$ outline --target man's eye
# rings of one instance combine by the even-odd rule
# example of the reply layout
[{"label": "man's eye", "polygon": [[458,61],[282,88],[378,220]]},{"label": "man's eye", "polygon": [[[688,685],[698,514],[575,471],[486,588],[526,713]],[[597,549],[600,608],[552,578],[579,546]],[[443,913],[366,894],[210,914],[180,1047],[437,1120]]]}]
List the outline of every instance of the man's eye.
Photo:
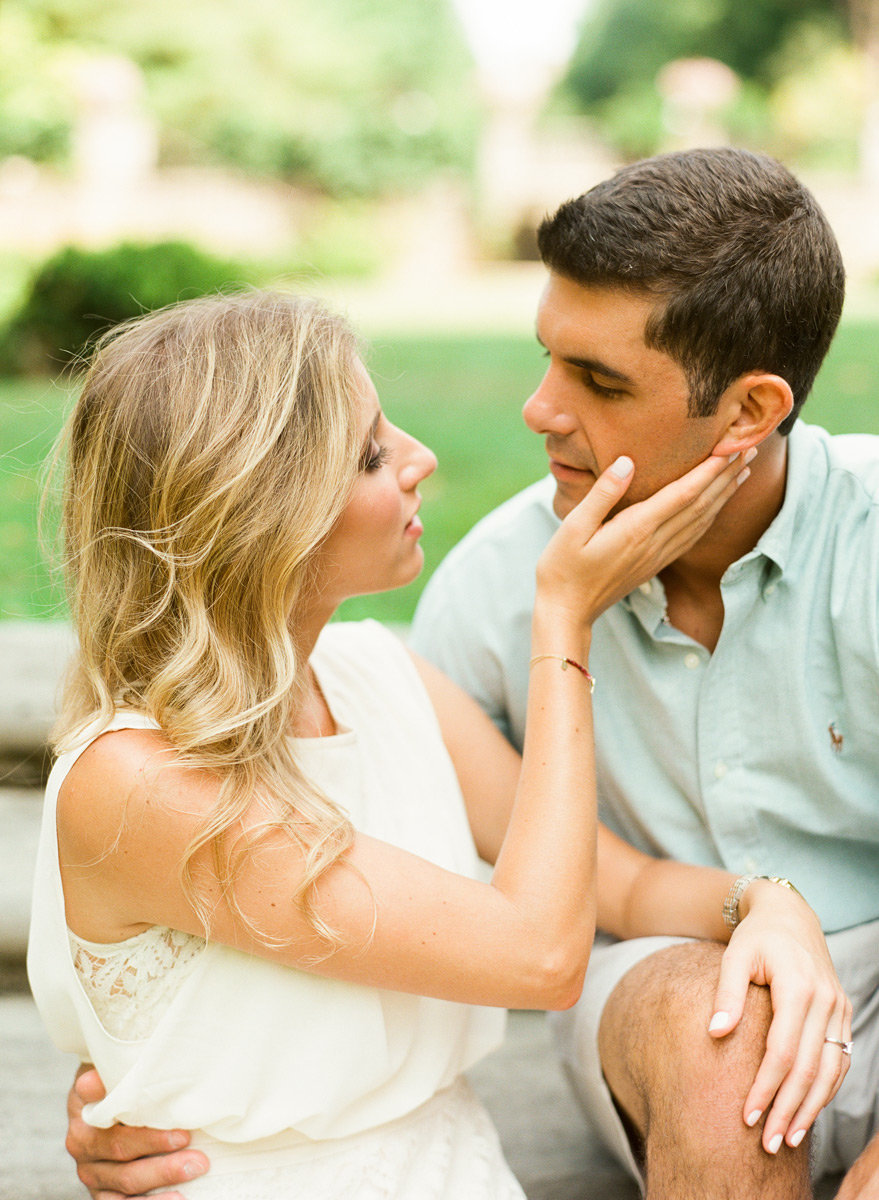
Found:
[{"label": "man's eye", "polygon": [[621,390],[605,386],[597,382],[592,374],[591,373],[584,373],[584,384],[598,395],[607,398],[613,398],[621,396],[623,394]]}]

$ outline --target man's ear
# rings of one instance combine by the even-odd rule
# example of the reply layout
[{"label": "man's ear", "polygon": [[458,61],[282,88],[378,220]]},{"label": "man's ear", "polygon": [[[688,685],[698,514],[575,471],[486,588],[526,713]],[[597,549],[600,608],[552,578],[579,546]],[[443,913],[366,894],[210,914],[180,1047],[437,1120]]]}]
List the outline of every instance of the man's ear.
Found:
[{"label": "man's ear", "polygon": [[778,375],[753,372],[739,378],[729,387],[721,398],[720,411],[728,414],[728,423],[720,440],[712,452],[719,456],[743,453],[765,440],[790,413],[793,407],[793,394],[788,382]]}]

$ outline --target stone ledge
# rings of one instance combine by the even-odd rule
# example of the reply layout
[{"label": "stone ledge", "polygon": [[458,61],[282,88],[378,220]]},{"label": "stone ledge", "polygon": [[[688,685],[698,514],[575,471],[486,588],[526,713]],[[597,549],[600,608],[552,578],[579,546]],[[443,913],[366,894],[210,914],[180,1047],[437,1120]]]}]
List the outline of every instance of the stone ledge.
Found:
[{"label": "stone ledge", "polygon": [[73,631],[67,622],[41,621],[0,621],[0,662],[2,666],[3,686],[0,690],[0,780],[24,785],[39,783],[45,775],[47,760],[45,749],[56,709],[60,681],[75,644]]},{"label": "stone ledge", "polygon": [[[57,707],[63,673],[75,647],[75,636],[69,623],[57,621],[0,620],[0,764],[0,782],[18,786],[37,786],[44,782],[48,765],[46,746]],[[405,641],[409,625],[398,623],[387,626]]]},{"label": "stone ledge", "polygon": [[0,790],[0,891],[0,956],[15,960],[23,959],[26,951],[34,868],[42,810],[42,793],[33,790],[5,788]]}]

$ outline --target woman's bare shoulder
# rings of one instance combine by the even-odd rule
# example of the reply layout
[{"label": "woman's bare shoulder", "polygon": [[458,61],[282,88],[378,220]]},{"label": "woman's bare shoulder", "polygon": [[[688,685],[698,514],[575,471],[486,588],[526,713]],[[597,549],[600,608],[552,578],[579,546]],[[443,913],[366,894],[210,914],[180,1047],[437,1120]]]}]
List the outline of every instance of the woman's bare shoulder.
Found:
[{"label": "woman's bare shoulder", "polygon": [[122,829],[132,832],[141,827],[151,810],[160,811],[174,797],[174,808],[180,817],[197,818],[204,810],[205,800],[203,774],[175,764],[175,751],[167,736],[158,729],[127,728],[103,733],[82,752],[64,779],[58,793],[57,820],[59,835],[76,858],[105,852],[109,844],[117,844]]}]

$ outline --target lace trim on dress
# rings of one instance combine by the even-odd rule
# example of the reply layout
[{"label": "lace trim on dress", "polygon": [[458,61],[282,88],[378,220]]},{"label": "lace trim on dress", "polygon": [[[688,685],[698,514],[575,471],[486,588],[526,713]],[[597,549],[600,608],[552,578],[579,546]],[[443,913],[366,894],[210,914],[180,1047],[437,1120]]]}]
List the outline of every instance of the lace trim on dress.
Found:
[{"label": "lace trim on dress", "polygon": [[524,1194],[503,1158],[497,1133],[487,1112],[465,1081],[461,1079],[414,1111],[394,1121],[336,1141],[293,1148],[294,1161],[273,1166],[252,1161],[248,1146],[226,1146],[227,1156],[212,1157],[213,1144],[199,1145],[212,1160],[210,1174],[179,1187],[182,1194],[193,1200],[276,1200],[281,1196],[333,1200],[525,1200]]},{"label": "lace trim on dress", "polygon": [[106,944],[88,942],[68,931],[74,967],[95,1012],[106,1031],[118,1040],[136,1041],[149,1037],[170,1005],[182,982],[205,946],[204,939],[173,929],[156,926],[122,942]]}]

